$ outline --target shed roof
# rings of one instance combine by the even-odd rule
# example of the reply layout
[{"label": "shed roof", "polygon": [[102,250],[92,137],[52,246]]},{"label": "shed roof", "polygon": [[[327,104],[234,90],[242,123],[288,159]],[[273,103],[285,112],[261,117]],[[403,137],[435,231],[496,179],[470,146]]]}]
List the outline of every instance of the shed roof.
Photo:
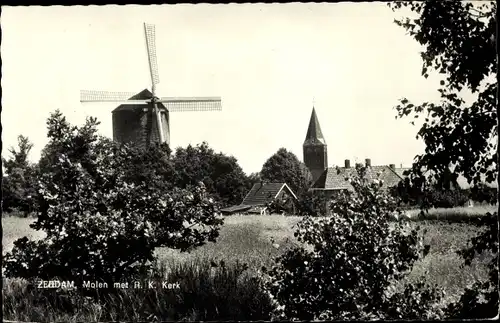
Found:
[{"label": "shed roof", "polygon": [[272,202],[282,190],[286,190],[295,200],[296,196],[286,183],[265,183],[263,182],[254,184],[253,186],[240,205],[263,205]]}]

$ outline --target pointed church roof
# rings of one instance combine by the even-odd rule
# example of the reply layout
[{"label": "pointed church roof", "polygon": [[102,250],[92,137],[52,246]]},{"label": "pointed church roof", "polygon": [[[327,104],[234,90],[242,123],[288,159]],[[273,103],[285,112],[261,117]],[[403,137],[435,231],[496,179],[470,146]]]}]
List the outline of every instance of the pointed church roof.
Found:
[{"label": "pointed church roof", "polygon": [[304,140],[304,145],[326,145],[326,142],[323,136],[317,116],[314,107],[313,108],[308,129],[305,141]]}]

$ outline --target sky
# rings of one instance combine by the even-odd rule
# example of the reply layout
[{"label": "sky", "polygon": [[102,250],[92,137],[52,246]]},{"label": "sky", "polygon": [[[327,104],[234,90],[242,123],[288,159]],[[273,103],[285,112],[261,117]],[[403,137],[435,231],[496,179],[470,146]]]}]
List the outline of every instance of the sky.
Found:
[{"label": "sky", "polygon": [[416,103],[438,100],[439,75],[432,75],[426,80],[422,75],[421,46],[393,21],[404,16],[404,12],[393,12],[383,3],[345,3],[324,4],[208,4],[97,6],[2,7],[2,124],[3,158],[8,156],[7,148],[16,145],[18,134],[26,135],[34,144],[30,160],[37,161],[47,141],[45,121],[58,108],[72,124],[83,125],[87,116],[96,116],[101,123],[99,130],[101,134],[112,138],[111,112],[117,105],[112,103],[80,103],[80,89],[137,92],[151,86],[144,35],[143,21],[156,25],[156,42],[160,82],[156,90],[158,96],[222,96],[222,112],[174,112],[170,114],[172,147],[195,145],[205,141],[215,150],[236,157],[246,174],[259,171],[265,161],[281,147],[293,152],[302,161],[302,148],[314,101],[314,105],[328,148],[328,166],[343,165],[345,158],[355,162],[370,158],[374,166],[392,164],[410,166],[415,155],[424,152],[424,143],[415,138],[418,128],[411,125],[409,119],[396,119],[394,107],[403,96]]}]

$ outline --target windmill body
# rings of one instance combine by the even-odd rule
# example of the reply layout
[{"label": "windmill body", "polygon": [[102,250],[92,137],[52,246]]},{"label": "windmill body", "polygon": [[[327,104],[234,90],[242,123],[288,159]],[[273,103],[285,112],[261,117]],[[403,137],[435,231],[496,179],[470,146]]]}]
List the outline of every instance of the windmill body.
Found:
[{"label": "windmill body", "polygon": [[[122,143],[133,143],[141,147],[146,147],[154,143],[164,142],[170,146],[169,112],[165,106],[161,103],[157,103],[158,109],[160,113],[162,132],[164,138],[159,137],[157,117],[153,110],[144,106],[144,104],[131,105],[129,104],[122,104],[112,111],[113,137],[114,141]],[[130,99],[143,99],[152,93],[145,89]]]},{"label": "windmill body", "polygon": [[144,24],[148,57],[152,84],[152,91],[145,89],[139,93],[92,91],[81,91],[81,102],[116,102],[122,104],[112,111],[113,119],[113,140],[122,143],[132,143],[144,147],[148,146],[154,143],[166,143],[170,146],[170,119],[169,112],[176,111],[210,111],[221,110],[221,97],[156,97],[155,88],[159,81],[156,58],[155,35],[154,25]]}]

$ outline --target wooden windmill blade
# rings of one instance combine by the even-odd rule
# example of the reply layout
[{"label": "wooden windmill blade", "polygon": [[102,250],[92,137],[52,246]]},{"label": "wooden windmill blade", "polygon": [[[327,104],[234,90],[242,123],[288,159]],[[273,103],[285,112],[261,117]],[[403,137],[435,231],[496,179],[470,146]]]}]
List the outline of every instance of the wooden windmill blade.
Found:
[{"label": "wooden windmill blade", "polygon": [[221,101],[221,97],[181,97],[183,98],[175,97],[162,97],[159,101],[170,111],[174,112],[189,111],[218,111],[222,110]]},{"label": "wooden windmill blade", "polygon": [[91,90],[80,90],[80,102],[119,102],[125,104],[142,103],[150,101],[148,100],[141,100],[129,99],[136,95],[136,93],[124,92],[95,91]]},{"label": "wooden windmill blade", "polygon": [[155,25],[151,24],[144,23],[145,34],[146,40],[146,44],[148,56],[150,72],[151,75],[153,94],[154,95],[155,84],[159,84],[159,77],[157,59],[156,51],[155,32]]},{"label": "wooden windmill blade", "polygon": [[156,51],[155,34],[155,26],[151,24],[144,23],[145,34],[146,42],[146,47],[148,56],[149,66],[152,84],[152,95],[153,97],[151,102],[153,106],[153,110],[156,118],[158,132],[160,143],[165,143],[165,136],[163,133],[160,110],[159,110],[156,102],[155,91],[156,86],[159,82],[158,68],[157,61]]}]

